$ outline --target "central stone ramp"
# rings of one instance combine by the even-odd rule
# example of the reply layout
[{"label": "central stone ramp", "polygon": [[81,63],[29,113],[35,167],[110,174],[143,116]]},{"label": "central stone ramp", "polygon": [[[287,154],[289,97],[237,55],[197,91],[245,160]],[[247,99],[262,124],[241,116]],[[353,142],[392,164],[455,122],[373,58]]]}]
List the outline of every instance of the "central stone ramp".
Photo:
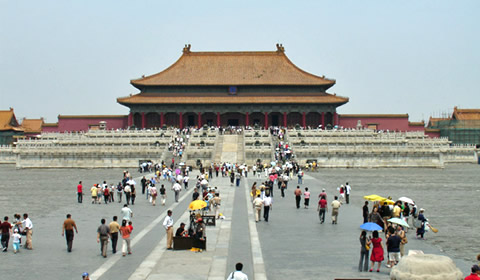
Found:
[{"label": "central stone ramp", "polygon": [[238,159],[237,156],[238,148],[238,144],[239,138],[238,140],[238,135],[224,135],[223,137],[223,141],[221,158],[221,162],[225,162],[236,163]]}]

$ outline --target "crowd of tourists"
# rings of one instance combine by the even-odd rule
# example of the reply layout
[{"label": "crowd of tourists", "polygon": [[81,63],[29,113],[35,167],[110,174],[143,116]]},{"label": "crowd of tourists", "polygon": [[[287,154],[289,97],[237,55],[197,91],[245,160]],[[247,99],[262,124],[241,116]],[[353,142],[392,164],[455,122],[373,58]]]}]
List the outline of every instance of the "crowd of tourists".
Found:
[{"label": "crowd of tourists", "polygon": [[32,242],[33,224],[29,217],[27,213],[23,213],[23,217],[19,214],[14,214],[11,221],[8,216],[5,216],[3,220],[0,224],[0,237],[2,249],[2,252],[8,252],[9,244],[12,238],[13,251],[15,254],[20,251],[21,246],[23,243],[23,248],[29,250],[33,250]]}]

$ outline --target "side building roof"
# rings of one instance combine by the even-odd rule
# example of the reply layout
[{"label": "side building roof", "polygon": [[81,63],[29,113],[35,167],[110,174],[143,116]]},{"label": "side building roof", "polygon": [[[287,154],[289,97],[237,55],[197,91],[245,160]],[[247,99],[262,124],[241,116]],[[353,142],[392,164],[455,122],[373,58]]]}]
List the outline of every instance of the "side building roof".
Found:
[{"label": "side building roof", "polygon": [[23,131],[23,130],[19,125],[14,114],[13,108],[8,109],[10,110],[0,110],[0,131],[12,131],[10,130],[17,131]]}]

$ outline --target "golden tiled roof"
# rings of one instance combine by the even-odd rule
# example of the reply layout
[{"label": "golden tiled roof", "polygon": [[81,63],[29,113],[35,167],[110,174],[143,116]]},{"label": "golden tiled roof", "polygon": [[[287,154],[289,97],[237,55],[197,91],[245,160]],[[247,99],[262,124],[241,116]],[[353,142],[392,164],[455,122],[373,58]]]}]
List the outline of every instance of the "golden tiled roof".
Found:
[{"label": "golden tiled roof", "polygon": [[0,110],[0,131],[5,131],[12,130],[19,131],[23,131],[23,129],[19,127],[17,122],[12,108],[9,109],[11,110]]},{"label": "golden tiled roof", "polygon": [[329,94],[313,96],[219,96],[215,97],[203,96],[196,97],[174,96],[147,96],[140,94],[127,97],[117,98],[117,102],[121,104],[199,104],[277,104],[281,103],[294,104],[344,104],[348,102],[349,98]]},{"label": "golden tiled roof", "polygon": [[480,109],[459,109],[456,107],[454,107],[454,111],[452,117],[453,119],[460,120],[480,120]]},{"label": "golden tiled roof", "polygon": [[41,133],[42,131],[42,127],[44,122],[43,119],[24,119],[21,125],[25,132],[28,133]]},{"label": "golden tiled roof", "polygon": [[221,85],[230,86],[253,85],[328,85],[333,86],[336,81],[311,74],[299,68],[288,59],[284,52],[283,46],[277,44],[278,51],[254,52],[191,52],[189,46],[185,48],[182,56],[172,65],[160,73],[138,79],[131,80],[132,85],[139,87],[143,86],[166,85]]},{"label": "golden tiled roof", "polygon": [[424,121],[420,121],[422,122],[408,122],[409,126],[419,126],[424,127],[425,125]]},{"label": "golden tiled roof", "polygon": [[432,127],[437,125],[438,122],[443,121],[450,120],[450,118],[435,118],[431,117],[429,118],[428,127]]},{"label": "golden tiled roof", "polygon": [[58,115],[58,119],[112,119],[125,118],[128,116],[126,115]]}]

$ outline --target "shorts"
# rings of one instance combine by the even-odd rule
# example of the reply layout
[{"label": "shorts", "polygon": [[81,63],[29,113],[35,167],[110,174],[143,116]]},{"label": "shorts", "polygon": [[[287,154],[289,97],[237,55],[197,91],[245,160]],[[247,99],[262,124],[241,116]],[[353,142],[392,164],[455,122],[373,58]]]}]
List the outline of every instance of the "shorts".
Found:
[{"label": "shorts", "polygon": [[389,261],[394,262],[392,261],[399,262],[401,257],[400,252],[389,252]]},{"label": "shorts", "polygon": [[96,199],[98,197],[96,196],[92,196],[92,199]]}]

